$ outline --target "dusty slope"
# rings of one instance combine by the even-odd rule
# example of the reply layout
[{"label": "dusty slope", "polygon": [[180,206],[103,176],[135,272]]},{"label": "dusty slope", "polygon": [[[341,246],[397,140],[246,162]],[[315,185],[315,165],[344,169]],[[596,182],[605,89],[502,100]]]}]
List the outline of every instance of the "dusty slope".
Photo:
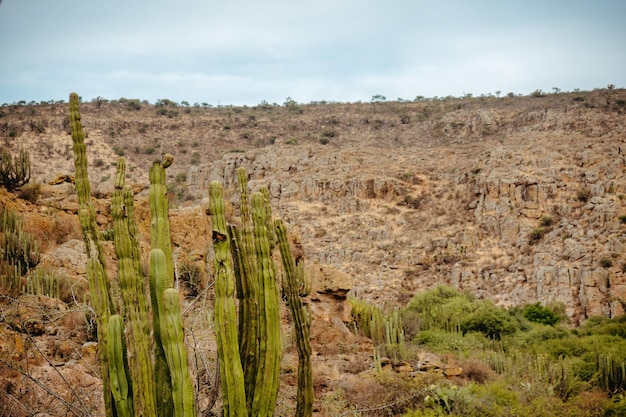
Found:
[{"label": "dusty slope", "polygon": [[[307,258],[331,265],[354,276],[357,295],[383,302],[405,301],[414,291],[445,281],[504,303],[563,301],[574,321],[591,314],[613,315],[622,311],[620,300],[624,299],[622,215],[624,194],[625,90],[604,89],[591,92],[562,93],[536,97],[492,97],[356,104],[334,103],[303,105],[291,101],[282,106],[265,104],[248,108],[219,108],[181,107],[164,99],[157,107],[122,99],[107,103],[85,103],[81,108],[91,163],[90,175],[95,188],[105,193],[110,190],[116,156],[123,153],[129,160],[131,181],[146,186],[147,166],[162,152],[173,152],[177,160],[170,170],[170,196],[176,204],[192,205],[202,201],[211,178],[231,183],[235,167],[246,166],[254,186],[268,184],[278,213],[302,232]],[[32,151],[35,180],[45,182],[73,171],[65,105],[47,105],[2,107],[0,132],[11,149],[24,146]],[[531,242],[529,236],[544,215],[552,218],[548,234]]]},{"label": "dusty slope", "polygon": [[[301,236],[307,261],[328,265],[346,274],[332,273],[330,300],[316,295],[313,340],[316,353],[316,386],[319,397],[347,372],[359,372],[369,365],[370,344],[350,338],[340,320],[348,320],[342,302],[336,310],[332,291],[345,292],[385,305],[404,303],[414,293],[443,281],[506,305],[530,302],[563,301],[573,324],[592,314],[622,314],[626,295],[624,236],[626,90],[601,90],[590,92],[531,97],[452,99],[405,103],[289,105],[210,109],[143,105],[136,111],[125,102],[84,104],[82,110],[91,165],[90,176],[100,194],[110,191],[115,159],[122,153],[129,159],[129,175],[139,190],[147,184],[147,166],[162,152],[173,152],[177,158],[169,173],[175,250],[180,262],[203,267],[211,258],[207,240],[206,189],[210,179],[221,179],[233,190],[233,171],[241,165],[247,168],[253,189],[264,183],[270,188],[274,210]],[[17,303],[4,300],[4,316],[11,332],[2,334],[2,349],[31,364],[48,384],[58,386],[57,367],[80,381],[80,389],[98,405],[98,382],[80,357],[92,355],[80,314],[70,296],[65,305],[26,298]],[[43,263],[69,277],[77,292],[84,291],[84,257],[75,215],[77,206],[71,184],[43,185],[40,198],[35,206],[1,192],[2,205],[17,207],[26,217],[28,228],[44,243]],[[34,181],[44,183],[73,172],[65,105],[5,106],[0,109],[0,135],[10,150],[25,146],[32,152]],[[188,322],[210,357],[210,326],[192,306]],[[141,237],[147,249],[147,212],[145,190],[137,195]],[[100,225],[105,229],[110,220],[107,199],[97,200]],[[23,318],[36,315],[34,340],[23,332]],[[54,362],[47,363],[24,345],[37,346]],[[19,375],[11,371],[2,384],[16,384]],[[288,354],[283,383],[288,387],[290,363]],[[17,395],[24,384],[7,388]],[[49,317],[58,315],[64,318],[61,324]],[[115,262],[107,264],[114,277]],[[534,234],[543,222],[544,230]],[[71,391],[61,393],[71,399]]]}]

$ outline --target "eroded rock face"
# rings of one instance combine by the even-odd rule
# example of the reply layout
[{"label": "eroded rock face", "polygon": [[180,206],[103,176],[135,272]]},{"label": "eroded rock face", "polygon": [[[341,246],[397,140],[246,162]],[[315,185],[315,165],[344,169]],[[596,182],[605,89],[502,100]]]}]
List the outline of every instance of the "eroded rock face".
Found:
[{"label": "eroded rock face", "polygon": [[[622,267],[626,260],[622,254],[625,242],[621,217],[626,186],[624,175],[623,133],[609,129],[596,132],[597,138],[571,132],[567,136],[547,129],[532,132],[514,131],[505,139],[498,141],[461,142],[444,149],[413,147],[401,151],[367,148],[330,150],[326,147],[310,145],[298,147],[281,144],[241,154],[228,155],[209,168],[193,168],[192,183],[198,193],[213,179],[225,180],[236,213],[235,170],[242,165],[248,170],[252,190],[264,185],[269,187],[275,213],[300,231],[306,260],[328,265],[353,277],[352,294],[379,303],[405,301],[416,292],[443,282],[506,305],[540,302],[562,302],[574,323],[594,313],[611,316],[623,313],[622,303],[617,300],[624,291],[626,283]],[[471,139],[473,132],[499,123],[497,114],[482,114],[457,134]],[[540,113],[533,121],[539,127],[558,117]]]}]

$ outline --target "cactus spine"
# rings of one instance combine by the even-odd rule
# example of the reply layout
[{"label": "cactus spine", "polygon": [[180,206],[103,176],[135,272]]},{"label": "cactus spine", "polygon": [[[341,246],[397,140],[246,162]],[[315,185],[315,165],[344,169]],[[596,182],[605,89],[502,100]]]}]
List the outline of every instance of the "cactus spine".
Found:
[{"label": "cactus spine", "polygon": [[75,178],[75,187],[79,203],[79,219],[85,242],[87,255],[87,273],[91,298],[96,315],[99,349],[103,386],[105,410],[107,417],[115,416],[115,407],[112,401],[109,376],[108,351],[108,324],[109,318],[114,311],[110,296],[109,283],[106,274],[105,259],[99,239],[99,231],[97,226],[95,210],[91,201],[91,193],[87,167],[87,158],[85,150],[84,136],[79,110],[79,96],[75,93],[71,93],[69,100],[70,124],[73,147],[74,161],[76,173]]},{"label": "cactus spine", "polygon": [[118,259],[118,274],[124,307],[124,314],[128,330],[128,358],[133,390],[133,397],[135,401],[135,412],[139,415],[154,416],[156,412],[154,373],[150,351],[150,321],[145,294],[145,285],[142,277],[141,266],[139,262],[139,244],[136,238],[136,226],[133,216],[133,194],[129,187],[124,187],[125,160],[121,157],[118,161],[115,188],[112,195],[112,209],[115,248]]},{"label": "cactus spine", "polygon": [[301,263],[297,265],[291,253],[286,228],[281,220],[276,220],[274,223],[281,256],[284,274],[283,285],[294,324],[294,330],[296,334],[296,345],[299,359],[298,376],[298,387],[296,417],[308,417],[312,415],[313,403],[313,386],[310,339],[310,320],[306,309],[300,295],[307,295],[308,291],[301,291],[308,287],[305,282],[304,271]]},{"label": "cactus spine", "polygon": [[214,180],[210,185],[209,191],[213,244],[215,252],[215,318],[220,376],[222,385],[223,415],[231,417],[239,417],[248,415],[244,385],[244,376],[239,352],[237,328],[237,315],[234,300],[234,292],[235,282],[232,260],[230,256],[230,242],[228,238],[225,216],[224,192],[221,184]]}]

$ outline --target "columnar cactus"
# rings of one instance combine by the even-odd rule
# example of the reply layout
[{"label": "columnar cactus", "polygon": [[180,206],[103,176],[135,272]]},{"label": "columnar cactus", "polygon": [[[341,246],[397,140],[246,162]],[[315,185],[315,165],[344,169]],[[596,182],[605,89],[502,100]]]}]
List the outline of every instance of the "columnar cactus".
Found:
[{"label": "columnar cactus", "polygon": [[133,407],[132,383],[127,372],[126,359],[126,354],[123,331],[124,327],[123,318],[118,314],[110,316],[108,324],[108,333],[110,338],[108,346],[109,366],[109,370],[111,385],[111,389],[115,405],[116,412],[118,417],[130,417],[134,416]]},{"label": "columnar cactus", "polygon": [[245,378],[245,387],[247,408],[251,407],[256,385],[256,376],[258,365],[257,347],[259,334],[259,318],[257,296],[258,292],[257,271],[254,243],[253,228],[248,191],[247,175],[244,168],[239,168],[237,172],[240,197],[240,205],[241,229],[229,225],[229,230],[231,241],[231,251],[233,255],[234,268],[237,287],[237,296],[239,300],[239,341],[241,361]]},{"label": "columnar cactus", "polygon": [[237,316],[234,299],[235,280],[232,261],[230,254],[230,244],[225,217],[224,190],[219,182],[215,181],[210,184],[209,193],[213,243],[215,254],[215,318],[220,377],[222,386],[223,415],[230,417],[248,416],[244,386],[244,376],[240,358],[237,328]]},{"label": "columnar cactus", "polygon": [[173,163],[171,155],[165,155],[163,162],[155,161],[150,170],[150,188],[149,197],[151,217],[151,249],[160,249],[165,254],[165,280],[162,288],[158,293],[152,285],[150,289],[153,316],[154,348],[155,366],[154,364],[157,408],[162,416],[168,417],[174,414],[174,406],[172,395],[171,376],[162,342],[161,327],[156,324],[161,322],[162,306],[157,300],[161,297],[160,293],[165,289],[173,287],[173,279],[174,275],[168,211],[168,204],[167,191],[165,183],[165,168]]},{"label": "columnar cactus", "polygon": [[155,330],[158,326],[161,341],[171,379],[172,390],[171,394],[175,417],[195,417],[196,413],[194,398],[194,388],[191,380],[187,363],[187,357],[184,344],[183,326],[178,291],[166,287],[168,278],[166,257],[162,249],[153,249],[150,254],[150,285],[154,295],[158,312],[159,322],[154,323]]},{"label": "columnar cactus", "polygon": [[281,220],[274,220],[275,228],[283,266],[283,286],[293,320],[299,361],[298,374],[298,387],[296,417],[308,417],[312,415],[313,401],[313,387],[311,353],[311,349],[309,337],[310,333],[310,318],[300,295],[306,295],[307,291],[302,290],[308,287],[305,283],[304,270],[301,266],[302,264],[297,265],[291,253],[286,228]]},{"label": "columnar cactus", "polygon": [[124,187],[125,169],[125,160],[121,157],[118,162],[115,186],[112,196],[112,210],[115,248],[118,259],[118,275],[124,308],[124,316],[127,324],[128,334],[128,359],[131,377],[133,381],[133,395],[136,404],[135,409],[136,415],[156,416],[155,386],[154,373],[151,356],[150,321],[145,294],[145,286],[142,275],[141,265],[139,261],[139,244],[136,237],[136,225],[133,218],[133,194],[129,187]]},{"label": "columnar cactus", "polygon": [[99,239],[99,232],[96,220],[95,210],[91,201],[91,190],[88,175],[87,166],[88,166],[84,140],[85,135],[82,126],[79,110],[79,96],[75,93],[71,93],[69,101],[70,124],[73,148],[75,170],[75,187],[79,204],[79,219],[85,242],[87,255],[87,273],[92,303],[96,314],[96,318],[104,396],[105,412],[108,417],[114,416],[115,407],[112,401],[109,378],[108,353],[108,319],[114,311],[110,296],[109,283],[106,273],[105,258]]},{"label": "columnar cactus", "polygon": [[258,296],[259,308],[259,336],[258,351],[259,363],[256,378],[256,387],[250,413],[255,416],[273,416],[278,390],[279,381],[280,363],[282,355],[280,319],[280,300],[276,277],[275,267],[272,261],[267,227],[268,221],[267,217],[269,203],[262,193],[253,193],[252,198],[252,213],[254,225],[255,245],[257,261],[257,272],[259,276],[259,292]]},{"label": "columnar cactus", "polygon": [[[224,415],[273,416],[278,391],[280,364],[282,355],[280,317],[280,299],[275,266],[272,259],[272,249],[278,236],[282,251],[289,253],[285,268],[292,290],[287,292],[295,297],[290,303],[294,317],[300,362],[298,416],[311,416],[313,399],[309,337],[309,321],[300,296],[306,286],[301,265],[296,265],[290,254],[284,226],[280,223],[276,231],[272,220],[267,187],[252,195],[250,208],[245,171],[240,168],[237,172],[240,190],[241,227],[227,226],[224,214],[224,193],[220,182],[212,182],[209,191],[215,258],[216,284],[215,319],[224,403]],[[235,319],[234,290],[236,286],[240,300],[239,325],[241,341],[239,351],[236,350],[237,337]],[[241,368],[245,377],[246,401],[242,407],[240,378]],[[243,355],[249,355],[251,360],[242,368],[241,363],[245,364],[247,358]],[[255,331],[250,331],[250,325],[256,326]]]},{"label": "columnar cactus", "polygon": [[[158,259],[151,268],[151,275],[156,274],[161,277],[158,289],[152,282],[151,291],[155,353],[155,364],[153,369],[149,347],[150,324],[141,269],[139,244],[137,240],[137,227],[133,217],[133,195],[130,188],[124,186],[124,160],[119,160],[115,189],[112,200],[112,212],[114,219],[113,235],[117,254],[120,286],[123,300],[125,324],[121,316],[116,314],[111,299],[103,254],[99,240],[100,232],[95,221],[95,211],[91,202],[83,132],[78,109],[78,96],[73,93],[70,97],[70,114],[76,171],[76,188],[79,200],[79,218],[87,249],[87,274],[89,279],[91,299],[96,313],[106,417],[142,415],[146,417],[179,416],[195,416],[194,392],[184,351],[182,321],[177,292],[171,288],[173,283],[173,270],[164,169],[172,163],[172,157],[166,154],[162,163],[156,162],[150,172],[151,185],[150,202],[152,217],[151,227],[153,251]],[[172,398],[172,384],[176,402]],[[125,342],[127,336],[129,347]]]}]

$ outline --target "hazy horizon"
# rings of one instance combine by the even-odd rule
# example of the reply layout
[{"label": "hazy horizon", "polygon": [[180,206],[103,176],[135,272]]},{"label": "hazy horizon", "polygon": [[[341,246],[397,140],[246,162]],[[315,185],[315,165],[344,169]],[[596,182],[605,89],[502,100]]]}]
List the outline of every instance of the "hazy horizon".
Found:
[{"label": "hazy horizon", "polygon": [[281,0],[260,3],[244,0],[215,4],[198,0],[123,2],[119,0],[97,3],[68,0],[49,1],[41,0],[3,0],[0,5],[0,54],[7,58],[0,70],[0,103],[64,100],[75,90],[87,101],[99,96],[109,99],[136,98],[152,102],[164,98],[179,102],[231,105],[255,105],[264,101],[282,104],[288,96],[297,102],[326,101],[348,102],[367,101],[379,94],[390,100],[488,94],[528,94],[538,89],[551,93],[554,87],[564,91],[626,86],[626,30],[622,22],[626,14],[626,1],[612,0],[598,2],[557,0],[549,2],[535,0],[503,2],[490,0],[474,1],[347,0],[340,2],[324,0],[297,3]]}]

